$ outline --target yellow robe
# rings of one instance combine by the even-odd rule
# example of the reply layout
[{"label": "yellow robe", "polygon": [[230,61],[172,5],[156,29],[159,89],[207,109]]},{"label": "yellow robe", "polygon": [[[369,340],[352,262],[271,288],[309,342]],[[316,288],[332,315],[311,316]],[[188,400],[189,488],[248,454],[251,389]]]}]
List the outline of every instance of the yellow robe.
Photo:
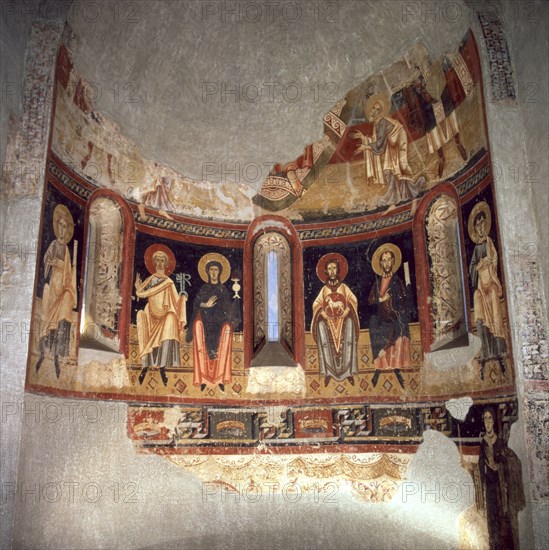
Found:
[{"label": "yellow robe", "polygon": [[501,284],[497,275],[497,264],[498,258],[496,250],[490,237],[486,237],[486,249],[487,255],[478,262],[476,267],[478,275],[478,286],[474,293],[474,307],[475,321],[481,321],[494,337],[505,338],[505,332],[500,302],[503,292]]},{"label": "yellow robe", "polygon": [[[144,309],[137,314],[137,322],[140,357],[147,355],[160,346],[165,340],[174,340],[179,343],[181,327],[186,325],[186,295],[179,296],[172,280],[165,276],[154,274],[145,280],[141,291],[136,291],[136,295],[140,298],[147,298],[148,302]],[[152,287],[148,288],[155,278],[164,280]]]},{"label": "yellow robe", "polygon": [[72,266],[68,247],[58,241],[52,241],[46,253],[44,259],[46,276],[51,272],[49,282],[44,285],[42,300],[42,324],[40,333],[41,337],[46,336],[51,330],[57,330],[60,321],[65,320],[69,323],[73,323],[73,310],[77,305],[76,282],[76,267]]},{"label": "yellow robe", "polygon": [[[385,116],[378,125],[374,125],[372,138],[365,138],[365,144],[371,145],[374,150],[368,149],[364,150],[364,155],[366,174],[367,179],[372,181],[376,184],[389,185],[385,173],[387,171],[394,175],[396,179],[401,179],[404,173],[409,170],[407,151],[408,144],[406,132],[402,124],[396,120]],[[386,139],[386,143],[383,151],[381,151],[381,143]],[[384,135],[388,132],[387,136]]]}]

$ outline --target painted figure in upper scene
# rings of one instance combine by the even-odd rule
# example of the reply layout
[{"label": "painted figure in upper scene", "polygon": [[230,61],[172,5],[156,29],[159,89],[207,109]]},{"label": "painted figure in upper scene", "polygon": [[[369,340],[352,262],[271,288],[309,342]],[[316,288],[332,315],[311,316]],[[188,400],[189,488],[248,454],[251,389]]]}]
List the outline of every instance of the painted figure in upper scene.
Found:
[{"label": "painted figure in upper scene", "polygon": [[421,128],[426,133],[429,153],[437,152],[439,158],[438,171],[438,178],[442,176],[445,164],[443,146],[453,139],[458,150],[463,160],[467,160],[467,153],[460,140],[459,127],[454,106],[465,94],[463,85],[452,68],[452,62],[446,57],[444,63],[444,72],[447,83],[441,95],[440,100],[436,100],[427,90],[425,79],[419,68],[416,68],[416,75],[412,84],[402,90],[404,97],[409,109],[408,119],[413,126]]},{"label": "painted figure in upper scene", "polygon": [[200,387],[202,391],[209,385],[219,385],[222,392],[231,379],[232,345],[234,327],[238,319],[237,302],[233,302],[229,291],[224,283],[230,278],[231,267],[226,257],[217,253],[208,253],[201,258],[198,265],[199,274],[205,284],[200,289],[194,300],[192,317],[187,334],[187,342],[193,341],[193,359],[194,369],[193,384]]},{"label": "painted figure in upper scene", "polygon": [[348,265],[345,257],[337,253],[332,253],[322,256],[317,265],[317,275],[324,284],[313,304],[313,317],[311,325],[311,331],[318,348],[320,373],[324,378],[325,387],[329,384],[331,378],[337,381],[348,380],[350,384],[354,385],[354,377],[358,372],[357,346],[359,330],[359,324],[357,298],[348,286],[343,283],[348,270]]},{"label": "painted figure in upper scene", "polygon": [[158,210],[160,215],[168,219],[174,219],[168,214],[167,210],[174,211],[175,209],[169,197],[169,193],[173,186],[173,180],[165,176],[159,177],[161,178],[156,179],[154,188],[144,192],[141,197],[142,202],[138,204],[138,208],[141,220],[146,221],[147,217],[145,213],[145,206],[147,206]]},{"label": "painted figure in upper scene", "polygon": [[276,163],[268,175],[286,178],[290,185],[291,191],[298,198],[302,196],[305,190],[298,175],[299,171],[311,170],[313,163],[313,146],[311,145],[306,146],[303,154],[295,160],[285,164]]},{"label": "painted figure in upper scene", "polygon": [[482,416],[485,431],[480,434],[481,440],[479,458],[479,469],[481,485],[483,493],[482,497],[486,514],[490,546],[490,550],[513,550],[519,548],[517,515],[520,510],[524,508],[525,500],[520,461],[514,451],[508,447],[504,439],[495,430],[496,416],[494,410],[490,407],[485,407]]},{"label": "painted figure in upper scene", "polygon": [[474,289],[474,322],[476,323],[477,333],[482,342],[480,375],[483,380],[486,361],[497,360],[503,374],[506,369],[504,359],[506,352],[505,330],[503,319],[501,300],[503,293],[502,286],[497,274],[498,255],[492,240],[489,236],[491,221],[491,213],[488,204],[483,201],[475,205],[469,217],[468,228],[470,238],[475,244],[469,268],[469,276]]},{"label": "painted figure in upper scene", "polygon": [[408,163],[408,140],[405,128],[400,122],[387,116],[390,109],[390,103],[388,99],[380,95],[374,95],[368,99],[366,106],[365,113],[369,121],[373,123],[373,133],[372,137],[366,136],[359,131],[355,132],[350,136],[361,141],[357,148],[357,152],[364,151],[365,168],[367,180],[374,183],[387,186],[387,190],[378,202],[377,206],[388,206],[388,211],[394,209],[398,203],[405,201],[413,201],[411,211],[415,212],[417,202],[416,198],[426,180],[422,175],[415,182],[412,178],[412,170]]},{"label": "painted figure in upper scene", "polygon": [[183,294],[179,296],[174,283],[169,276],[175,267],[176,262],[172,251],[167,246],[156,244],[148,247],[145,253],[145,264],[151,275],[142,282],[138,272],[136,279],[135,286],[137,298],[146,298],[148,302],[144,309],[137,313],[137,325],[140,356],[142,369],[138,379],[141,385],[149,368],[158,366],[164,387],[167,385],[168,379],[165,371],[166,367],[180,367],[180,348],[181,334],[187,323],[186,310],[187,297]]},{"label": "painted figure in upper scene", "polygon": [[44,277],[49,280],[44,286],[42,298],[42,317],[40,329],[40,355],[36,365],[37,373],[43,362],[47,349],[54,355],[55,376],[60,377],[60,360],[65,360],[69,355],[70,350],[71,328],[73,321],[73,311],[77,304],[76,275],[77,241],[74,241],[72,259],[67,245],[72,238],[74,231],[74,222],[71,214],[66,206],[59,204],[54,208],[53,221],[53,227],[56,238],[49,246],[44,256]]},{"label": "painted figure in upper scene", "polygon": [[370,318],[369,328],[375,371],[372,381],[373,386],[376,386],[381,372],[393,371],[400,385],[404,389],[404,380],[401,373],[402,368],[412,367],[412,357],[409,325],[410,319],[410,313],[413,309],[411,302],[411,291],[406,288],[400,277],[396,274],[402,262],[401,250],[395,245],[389,243],[379,247],[375,252],[372,258],[372,268],[377,276],[369,294],[368,303],[377,310]]}]

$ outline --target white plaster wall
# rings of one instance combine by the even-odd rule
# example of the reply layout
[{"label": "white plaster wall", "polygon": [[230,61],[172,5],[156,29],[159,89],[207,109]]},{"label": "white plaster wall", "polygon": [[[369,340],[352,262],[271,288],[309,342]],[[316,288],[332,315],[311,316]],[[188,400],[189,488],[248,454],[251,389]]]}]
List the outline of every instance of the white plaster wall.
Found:
[{"label": "white plaster wall", "polygon": [[[546,239],[549,234],[549,195],[547,191],[547,184],[549,176],[549,123],[546,115],[549,104],[549,38],[548,3],[541,1],[529,2],[517,7],[515,2],[508,0],[502,4],[502,11],[510,42],[518,82],[519,108],[523,124],[523,131],[516,147],[523,151],[523,158],[529,165],[523,167],[522,171],[512,175],[513,183],[517,183],[514,193],[518,195],[525,191],[532,196],[532,210],[528,209],[524,226],[526,230],[534,221],[539,241],[531,239],[529,230],[523,242],[522,255],[535,255],[543,263],[545,275],[544,280],[545,296],[549,296],[549,246]],[[501,129],[507,134],[513,134],[511,125],[507,124],[504,131],[505,120],[501,120]]]},{"label": "white plaster wall", "polygon": [[418,548],[425,549],[458,548],[457,515],[471,504],[472,481],[459,465],[459,454],[455,445],[439,434],[430,433],[410,467],[411,479],[390,504],[365,504],[357,497],[338,489],[328,500],[322,494],[316,503],[313,493],[304,491],[296,503],[279,495],[268,497],[268,488],[263,486],[262,498],[257,502],[247,501],[242,495],[238,502],[234,495],[213,494],[193,475],[179,469],[161,457],[137,454],[125,431],[125,404],[64,400],[27,395],[28,412],[23,425],[23,440],[28,442],[21,457],[19,481],[13,499],[16,505],[15,548],[114,548],[265,549],[286,548],[295,550],[322,548],[369,549]]},{"label": "white plaster wall", "polygon": [[0,497],[0,548],[10,548],[14,513],[13,502],[5,498],[4,490],[16,482],[20,444],[21,418],[7,414],[12,410],[20,410],[24,400],[24,381],[35,263],[38,228],[36,221],[40,217],[41,199],[41,187],[38,193],[19,196],[8,188],[11,177],[6,177],[6,172],[21,177],[22,166],[29,166],[40,174],[40,164],[35,150],[44,150],[46,141],[42,139],[28,140],[31,146],[20,152],[20,164],[10,159],[9,165],[4,164],[10,129],[9,119],[12,115],[16,120],[15,131],[21,121],[19,117],[24,114],[26,75],[32,69],[28,66],[25,49],[30,40],[33,22],[40,21],[55,24],[58,16],[64,18],[65,5],[60,1],[35,0],[23,4],[16,2],[1,2],[0,39],[0,157],[3,178],[0,193],[0,238],[2,245],[0,271],[1,280],[0,297]]},{"label": "white plaster wall", "polygon": [[2,84],[2,98],[0,102],[0,166],[3,166],[9,128],[9,118],[11,114],[18,115],[21,110],[21,102],[23,75],[24,56],[26,44],[32,22],[31,18],[13,17],[6,17],[3,7],[2,13],[0,39],[0,54],[2,61],[0,68],[0,80]]}]

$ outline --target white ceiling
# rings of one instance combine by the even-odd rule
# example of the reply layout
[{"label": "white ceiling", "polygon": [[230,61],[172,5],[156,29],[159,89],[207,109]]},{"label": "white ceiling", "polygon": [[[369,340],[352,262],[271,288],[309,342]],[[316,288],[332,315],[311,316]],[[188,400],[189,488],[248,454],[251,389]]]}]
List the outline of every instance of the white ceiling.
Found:
[{"label": "white ceiling", "polygon": [[[460,1],[452,2],[453,10],[426,12],[425,5],[441,6],[436,2],[429,3],[392,0],[368,1],[300,1],[207,1],[138,0],[131,2],[100,2],[92,9],[87,3],[75,2],[67,17],[80,42],[74,57],[76,67],[102,90],[97,107],[121,126],[123,133],[135,141],[145,156],[164,163],[188,177],[218,181],[223,179],[223,170],[247,170],[250,178],[255,164],[264,167],[257,181],[262,180],[272,162],[286,162],[300,155],[304,146],[322,136],[322,117],[339,98],[364,79],[394,61],[417,40],[424,41],[433,57],[455,48],[470,25],[470,11]],[[239,90],[240,98],[227,92]],[[236,14],[227,13],[230,8],[236,8]]]}]

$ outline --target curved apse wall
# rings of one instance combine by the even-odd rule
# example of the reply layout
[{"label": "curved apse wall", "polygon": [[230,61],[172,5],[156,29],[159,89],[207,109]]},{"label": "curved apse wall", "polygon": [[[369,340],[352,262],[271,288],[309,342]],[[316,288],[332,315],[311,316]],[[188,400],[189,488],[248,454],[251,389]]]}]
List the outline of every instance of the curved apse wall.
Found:
[{"label": "curved apse wall", "polygon": [[[139,450],[172,456],[220,454],[373,453],[414,453],[429,428],[453,438],[478,482],[483,462],[480,434],[487,430],[490,414],[503,445],[517,414],[513,363],[479,60],[475,39],[470,31],[453,51],[432,62],[421,44],[411,48],[403,59],[354,88],[324,116],[324,136],[294,161],[274,166],[258,193],[243,186],[191,181],[163,165],[142,158],[136,146],[94,108],[92,87],[72,64],[70,51],[63,45],[58,56],[55,115],[45,188],[27,382],[27,390],[61,396],[124,400],[132,404],[127,429]],[[406,460],[390,458],[384,470],[393,479],[403,479]],[[456,411],[446,401],[468,396],[474,403]],[[371,463],[365,460],[361,479],[369,479]]]}]

